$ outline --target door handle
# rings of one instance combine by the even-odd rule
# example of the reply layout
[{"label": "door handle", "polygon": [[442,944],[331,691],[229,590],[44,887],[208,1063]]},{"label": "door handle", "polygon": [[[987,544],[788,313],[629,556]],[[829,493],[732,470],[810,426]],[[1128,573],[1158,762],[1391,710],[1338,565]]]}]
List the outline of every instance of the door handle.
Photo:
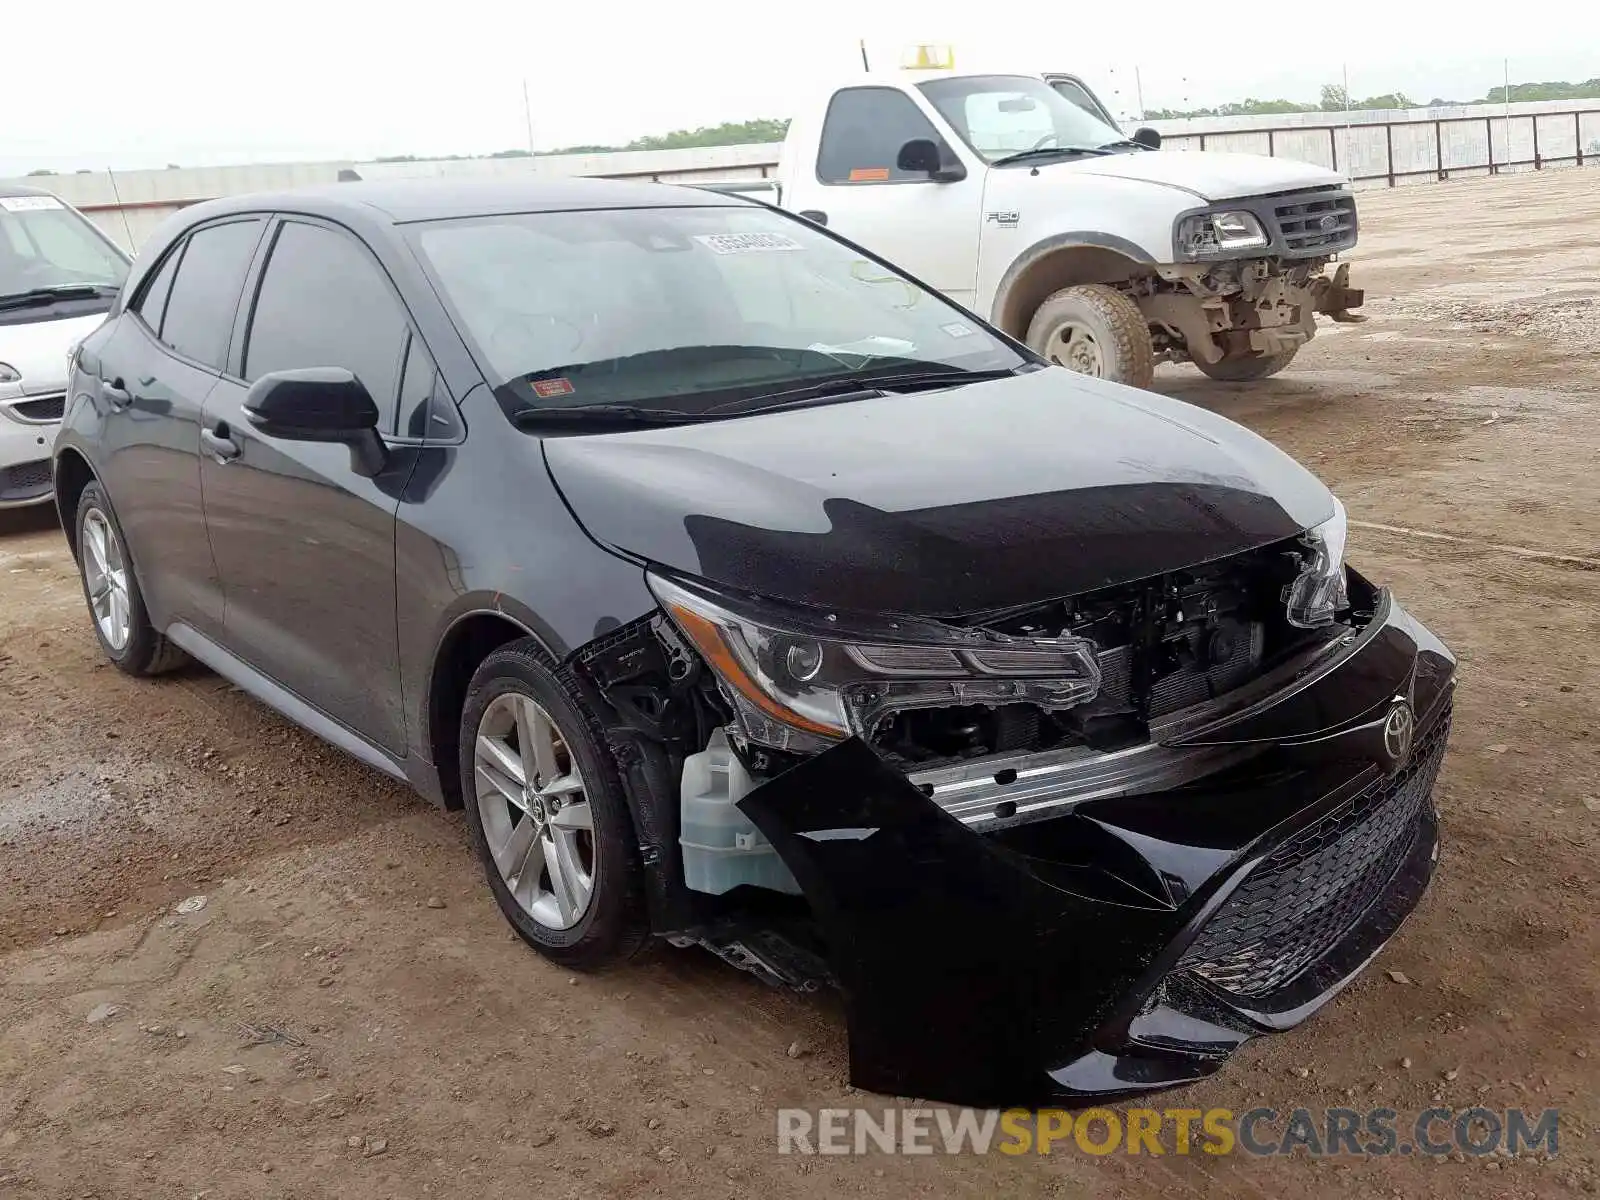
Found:
[{"label": "door handle", "polygon": [[99,388],[101,396],[114,411],[121,411],[129,406],[132,402],[132,397],[130,393],[125,387],[122,379],[119,377],[112,381],[101,380]]},{"label": "door handle", "polygon": [[220,463],[225,463],[239,457],[242,451],[240,446],[232,440],[226,422],[218,424],[214,431],[202,428],[200,436],[202,444],[209,453]]},{"label": "door handle", "polygon": [[828,217],[825,211],[819,210],[802,210],[797,214],[802,218],[819,225],[826,226],[828,223]]}]

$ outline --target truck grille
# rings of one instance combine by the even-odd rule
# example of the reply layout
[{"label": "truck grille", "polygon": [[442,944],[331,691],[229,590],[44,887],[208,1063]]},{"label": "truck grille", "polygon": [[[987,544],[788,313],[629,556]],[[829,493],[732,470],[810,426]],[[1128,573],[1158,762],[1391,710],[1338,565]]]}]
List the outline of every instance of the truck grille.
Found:
[{"label": "truck grille", "polygon": [[65,401],[65,393],[41,396],[15,402],[10,407],[14,415],[21,420],[32,423],[49,423],[60,421],[64,415]]},{"label": "truck grille", "polygon": [[1285,986],[1344,938],[1388,887],[1414,844],[1422,812],[1433,787],[1445,750],[1451,718],[1448,709],[1422,736],[1408,765],[1394,778],[1379,781],[1334,812],[1294,835],[1270,854],[1221,907],[1180,960],[1179,966],[1234,994],[1253,997],[1267,995]]},{"label": "truck grille", "polygon": [[1357,216],[1354,196],[1343,190],[1329,190],[1277,198],[1274,204],[1273,214],[1282,244],[1288,252],[1296,255],[1331,254],[1354,246],[1357,238]]}]

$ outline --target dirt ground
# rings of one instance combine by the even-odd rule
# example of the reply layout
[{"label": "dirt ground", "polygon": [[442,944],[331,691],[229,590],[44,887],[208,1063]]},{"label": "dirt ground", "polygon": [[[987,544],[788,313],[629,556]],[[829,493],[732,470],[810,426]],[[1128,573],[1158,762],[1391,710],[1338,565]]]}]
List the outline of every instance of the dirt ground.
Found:
[{"label": "dirt ground", "polygon": [[100,661],[72,564],[51,515],[4,519],[0,548],[0,1197],[714,1196],[1427,1196],[1564,1196],[1596,1192],[1600,832],[1600,420],[1600,173],[1565,172],[1365,193],[1357,275],[1369,289],[1368,323],[1325,330],[1287,374],[1260,386],[1215,385],[1188,368],[1165,368],[1157,387],[1241,420],[1304,460],[1342,494],[1353,520],[1353,560],[1400,595],[1462,658],[1462,684],[1453,743],[1439,786],[1445,849],[1435,887],[1374,968],[1307,1026],[1246,1048],[1222,1074],[1162,1103],[1206,1107],[1563,1107],[1559,1156],[1484,1160],[1034,1156],[780,1158],[773,1109],[882,1103],[845,1090],[841,1015],[831,1001],[775,993],[696,951],[663,951],[604,977],[571,977],[515,942],[486,894],[457,816],[437,812],[202,671],[139,684]]}]

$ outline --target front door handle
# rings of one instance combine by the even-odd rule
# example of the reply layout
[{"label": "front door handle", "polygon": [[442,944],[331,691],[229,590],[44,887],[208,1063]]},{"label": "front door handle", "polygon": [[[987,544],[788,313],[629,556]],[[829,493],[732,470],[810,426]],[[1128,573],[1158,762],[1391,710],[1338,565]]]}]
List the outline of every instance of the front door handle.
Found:
[{"label": "front door handle", "polygon": [[800,217],[818,225],[826,226],[828,222],[828,217],[825,211],[819,210],[801,210],[798,214]]},{"label": "front door handle", "polygon": [[99,389],[101,396],[114,411],[122,411],[132,404],[132,397],[129,391],[125,388],[123,381],[120,377],[112,381],[101,380]]},{"label": "front door handle", "polygon": [[215,430],[201,429],[201,441],[206,450],[220,463],[225,463],[237,458],[241,453],[241,447],[231,439],[230,432],[226,423],[220,423]]}]

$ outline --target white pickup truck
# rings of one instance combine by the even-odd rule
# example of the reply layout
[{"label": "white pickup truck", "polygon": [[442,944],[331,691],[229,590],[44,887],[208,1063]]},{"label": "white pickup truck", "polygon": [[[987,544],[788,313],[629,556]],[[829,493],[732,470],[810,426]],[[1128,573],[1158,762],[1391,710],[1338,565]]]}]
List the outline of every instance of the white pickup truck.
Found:
[{"label": "white pickup truck", "polygon": [[1349,286],[1349,264],[1329,265],[1357,243],[1356,201],[1344,176],[1314,165],[1280,158],[1230,153],[1162,152],[1153,130],[1127,138],[1089,88],[1073,76],[910,71],[855,78],[802,109],[789,126],[776,184],[717,188],[745,192],[816,221],[900,266],[1060,365],[1097,376],[1146,387],[1158,361],[1191,361],[1213,379],[1258,380],[1284,369],[1315,332],[1315,313],[1350,321],[1364,295]]}]

